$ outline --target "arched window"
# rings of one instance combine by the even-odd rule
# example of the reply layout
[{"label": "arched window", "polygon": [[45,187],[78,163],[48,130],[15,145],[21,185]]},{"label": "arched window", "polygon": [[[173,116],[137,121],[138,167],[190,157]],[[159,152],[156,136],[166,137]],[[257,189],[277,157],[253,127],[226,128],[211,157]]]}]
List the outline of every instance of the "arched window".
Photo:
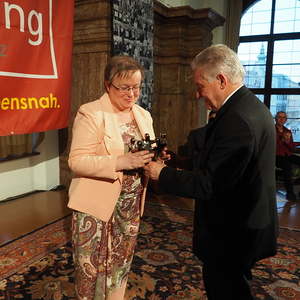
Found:
[{"label": "arched window", "polygon": [[286,126],[292,130],[295,141],[300,141],[300,0],[262,0],[253,2],[255,3],[245,11],[241,19],[240,36],[240,43],[238,49],[238,54],[245,68],[246,72],[245,85],[253,91],[269,108],[272,114],[275,115],[277,111],[285,111],[289,117]]}]

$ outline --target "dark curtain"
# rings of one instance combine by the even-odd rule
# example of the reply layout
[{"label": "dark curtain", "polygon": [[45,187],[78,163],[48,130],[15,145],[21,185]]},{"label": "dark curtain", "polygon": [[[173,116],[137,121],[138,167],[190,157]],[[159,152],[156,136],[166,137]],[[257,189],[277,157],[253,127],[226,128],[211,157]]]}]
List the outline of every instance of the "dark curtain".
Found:
[{"label": "dark curtain", "polygon": [[34,149],[33,149],[37,144],[42,135],[38,134],[37,133],[34,137],[33,134],[21,134],[23,135],[1,136],[0,137],[0,157],[1,159],[6,158],[10,158],[19,157],[23,155],[31,154],[32,153]]},{"label": "dark curtain", "polygon": [[227,13],[225,24],[225,44],[229,47],[235,51],[237,51],[239,43],[239,39],[240,23],[242,15],[242,11],[243,1],[239,0],[228,0]]}]

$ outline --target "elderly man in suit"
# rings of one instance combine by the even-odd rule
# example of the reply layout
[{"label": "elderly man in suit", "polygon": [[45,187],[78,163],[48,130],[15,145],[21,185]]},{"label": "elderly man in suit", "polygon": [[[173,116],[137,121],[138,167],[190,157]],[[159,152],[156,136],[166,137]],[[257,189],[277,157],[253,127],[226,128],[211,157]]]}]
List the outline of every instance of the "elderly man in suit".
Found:
[{"label": "elderly man in suit", "polygon": [[195,232],[193,236],[196,254],[203,263],[203,278],[207,295],[209,300],[247,300],[253,299],[248,281],[251,277],[251,269],[257,261],[276,254],[276,244],[278,232],[278,226],[275,191],[275,132],[273,118],[266,106],[247,88],[243,84],[244,70],[235,52],[224,45],[213,45],[199,53],[192,62],[192,68],[199,98],[203,98],[207,106],[217,112],[214,121],[210,123],[206,129],[205,146],[200,159],[193,171],[183,170],[168,167],[158,162],[151,162],[144,167],[145,171],[153,180],[157,180],[161,189],[171,194],[195,199],[197,213],[197,217],[194,221]]}]

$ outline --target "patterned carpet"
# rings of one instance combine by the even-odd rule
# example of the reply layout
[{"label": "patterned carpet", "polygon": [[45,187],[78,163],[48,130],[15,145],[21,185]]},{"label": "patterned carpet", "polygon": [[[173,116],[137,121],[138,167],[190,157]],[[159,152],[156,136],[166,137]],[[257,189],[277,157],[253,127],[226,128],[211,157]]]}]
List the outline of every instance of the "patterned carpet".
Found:
[{"label": "patterned carpet", "polygon": [[[127,299],[167,300],[190,299],[205,300],[206,298],[201,277],[201,264],[191,251],[192,212],[188,210],[172,209],[164,205],[148,204],[142,222],[135,256],[128,284]],[[34,299],[57,300],[74,299],[72,252],[70,241],[70,216],[0,248],[0,299],[10,300],[15,299]],[[254,279],[252,283],[252,288],[257,300],[300,300],[300,231],[281,229],[279,241],[279,251],[275,257],[261,261],[253,271]]]}]

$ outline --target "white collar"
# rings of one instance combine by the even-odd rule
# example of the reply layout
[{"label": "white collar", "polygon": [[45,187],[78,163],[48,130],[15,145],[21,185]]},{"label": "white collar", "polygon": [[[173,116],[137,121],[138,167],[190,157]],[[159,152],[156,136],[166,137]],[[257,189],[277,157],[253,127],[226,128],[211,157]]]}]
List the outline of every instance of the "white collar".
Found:
[{"label": "white collar", "polygon": [[221,107],[222,107],[233,94],[243,86],[243,84],[242,84],[237,88],[233,91],[233,92],[229,94],[222,104]]}]

